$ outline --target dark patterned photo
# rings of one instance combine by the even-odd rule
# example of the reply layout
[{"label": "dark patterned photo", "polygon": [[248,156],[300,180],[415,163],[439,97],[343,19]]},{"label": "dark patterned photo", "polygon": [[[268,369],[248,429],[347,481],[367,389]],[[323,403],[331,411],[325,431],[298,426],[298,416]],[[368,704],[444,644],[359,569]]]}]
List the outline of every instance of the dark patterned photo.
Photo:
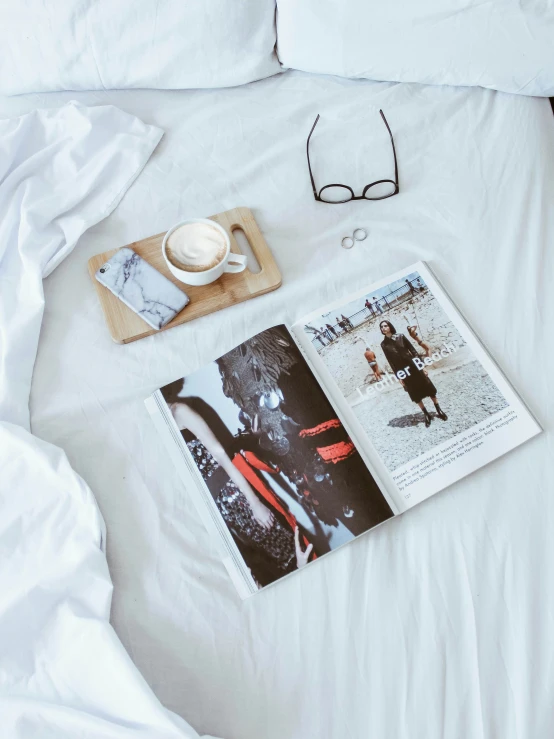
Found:
[{"label": "dark patterned photo", "polygon": [[161,389],[189,452],[226,526],[259,587],[268,584],[316,559],[392,516],[391,509],[285,327],[279,326],[267,330],[240,345],[203,369]]}]

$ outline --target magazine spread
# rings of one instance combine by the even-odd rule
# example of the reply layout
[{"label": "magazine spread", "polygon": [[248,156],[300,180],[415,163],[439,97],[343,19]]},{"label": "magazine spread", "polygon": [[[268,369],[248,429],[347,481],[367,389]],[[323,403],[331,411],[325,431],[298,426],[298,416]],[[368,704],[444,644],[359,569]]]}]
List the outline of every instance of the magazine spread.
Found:
[{"label": "magazine spread", "polygon": [[189,491],[195,494],[204,523],[219,539],[225,564],[243,598],[281,579],[448,486],[540,432],[540,427],[457,311],[425,264],[418,263],[356,294],[320,309],[296,322],[289,331],[283,324],[264,330],[200,370],[164,387],[145,402]]}]

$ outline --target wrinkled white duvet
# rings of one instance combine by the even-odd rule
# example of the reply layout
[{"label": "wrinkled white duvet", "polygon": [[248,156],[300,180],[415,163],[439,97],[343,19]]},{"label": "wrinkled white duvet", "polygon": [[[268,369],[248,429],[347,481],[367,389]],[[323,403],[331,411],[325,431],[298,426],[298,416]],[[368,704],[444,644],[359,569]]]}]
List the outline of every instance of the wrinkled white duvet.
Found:
[{"label": "wrinkled white duvet", "polygon": [[89,108],[70,102],[60,109],[38,111],[0,123],[0,733],[3,739],[126,739],[132,737],[180,739],[198,736],[186,723],[163,709],[131,661],[109,623],[112,588],[105,555],[105,528],[91,491],[71,467],[62,450],[31,435],[29,428],[29,394],[44,305],[42,281],[70,252],[83,232],[112,212],[159,142],[163,132],[112,106]]},{"label": "wrinkled white duvet", "polygon": [[[77,93],[83,105],[112,104],[164,130],[162,141],[114,213],[84,234],[76,248],[45,281],[46,306],[31,393],[31,424],[35,435],[60,447],[93,492],[108,528],[107,556],[114,589],[110,619],[116,633],[157,698],[203,733],[240,739],[551,739],[554,716],[554,536],[552,340],[554,313],[554,121],[548,101],[476,89],[381,83],[289,72],[235,89],[185,92],[127,91]],[[536,415],[546,432],[517,450],[295,576],[243,602],[239,599],[193,504],[150,421],[143,401],[155,388],[196,369],[272,323],[292,320],[419,259],[425,260]],[[183,218],[208,215],[241,205],[250,206],[282,271],[280,290],[126,346],[112,343],[86,265],[90,256],[162,231]],[[47,632],[33,620],[40,635],[5,672],[24,695],[41,694],[43,716],[49,690],[58,692],[71,707],[80,704],[82,679],[97,689],[84,712],[91,723],[98,705],[106,722],[91,736],[113,739],[113,724],[132,733],[137,722],[157,727],[165,721],[132,670],[124,678],[121,657],[98,643],[112,638],[104,619],[109,595],[97,591],[109,587],[98,543],[85,550],[69,547],[33,600],[34,566],[20,553],[6,559],[5,552],[36,540],[41,564],[48,541],[45,531],[60,528],[64,509],[47,504],[48,494],[30,482],[34,517],[19,515],[21,482],[12,466],[7,490],[2,482],[3,505],[20,523],[21,532],[0,535],[0,566],[8,566],[10,589],[3,571],[0,604],[13,597],[12,622],[23,622],[24,600],[45,602],[59,588],[67,588],[58,601],[68,622],[84,621],[80,643],[67,628],[62,655],[76,667],[71,677],[45,676]],[[392,129],[399,159],[400,195],[378,203],[323,205],[314,201],[306,164],[306,138],[318,112],[322,116],[312,140],[315,183],[344,182],[356,190],[392,172],[390,142],[378,112],[382,107]],[[57,94],[0,99],[0,116],[12,118],[39,107],[60,107],[76,95]],[[97,595],[84,602],[71,589],[80,583],[64,577],[80,556],[96,562]],[[19,725],[17,739],[49,739],[45,725]],[[368,228],[369,238],[349,251],[339,241],[358,227]],[[4,628],[6,614],[0,622],[0,657],[15,640]],[[81,737],[74,728],[53,738]],[[144,728],[141,738],[156,736],[156,729]],[[75,496],[84,491],[71,476]],[[93,656],[83,660],[76,645]]]}]

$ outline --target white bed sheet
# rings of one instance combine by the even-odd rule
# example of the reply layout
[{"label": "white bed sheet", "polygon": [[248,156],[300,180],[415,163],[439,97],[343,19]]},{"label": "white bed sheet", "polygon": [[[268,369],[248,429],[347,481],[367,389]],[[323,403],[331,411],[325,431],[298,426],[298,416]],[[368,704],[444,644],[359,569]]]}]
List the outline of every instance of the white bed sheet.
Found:
[{"label": "white bed sheet", "polygon": [[[83,235],[77,248],[45,282],[46,307],[32,389],[31,421],[34,434],[63,448],[98,500],[108,530],[108,559],[114,584],[112,623],[130,655],[164,705],[185,717],[198,731],[233,739],[364,739],[368,737],[418,738],[547,737],[554,723],[552,653],[554,642],[554,502],[552,494],[553,396],[551,387],[554,259],[554,122],[548,101],[487,91],[354,81],[291,72],[232,90],[180,92],[142,91],[38,95],[1,100],[0,115],[6,117],[76,99],[86,104],[112,103],[167,132],[153,156],[112,216]],[[546,434],[294,577],[241,603],[147,416],[142,400],[157,386],[193,370],[267,325],[295,317],[419,259],[426,259],[547,430]],[[92,254],[162,231],[182,217],[207,215],[239,205],[251,206],[282,270],[283,287],[272,294],[125,347],[111,343],[85,264]],[[314,203],[305,162],[305,138],[318,111],[324,125],[313,140],[317,184],[343,180],[357,188],[392,171],[386,133],[380,129],[379,107],[384,109],[395,137],[401,181],[400,196],[384,201],[336,206]],[[369,228],[369,239],[348,252],[340,248],[340,239],[358,226]]]}]

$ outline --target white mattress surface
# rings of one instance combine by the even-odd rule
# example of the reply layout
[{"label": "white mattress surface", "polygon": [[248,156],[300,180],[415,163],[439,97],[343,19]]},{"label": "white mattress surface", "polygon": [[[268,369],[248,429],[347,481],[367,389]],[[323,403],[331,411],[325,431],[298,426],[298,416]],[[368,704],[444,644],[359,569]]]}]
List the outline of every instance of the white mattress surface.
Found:
[{"label": "white mattress surface", "polygon": [[[553,436],[552,333],[554,322],[554,122],[548,101],[473,89],[350,81],[293,72],[231,90],[176,92],[142,91],[37,95],[1,100],[0,117],[13,117],[37,107],[56,107],[73,98],[87,105],[111,103],[166,131],[154,155],[113,214],[82,237],[78,247],[45,281],[46,308],[31,396],[31,423],[34,434],[61,447],[95,494],[107,526],[109,567],[115,586],[111,620],[127,651],[161,701],[201,732],[232,739],[361,739],[390,736],[396,739],[538,738],[550,736],[554,721],[552,653],[554,638]],[[201,366],[259,330],[300,315],[420,259],[428,261],[455,302],[545,427],[544,435],[278,586],[241,603],[152,425],[142,402],[155,388]],[[283,286],[274,293],[127,346],[112,344],[85,264],[91,255],[167,229],[181,218],[208,215],[241,205],[251,207],[282,270]],[[360,191],[367,182],[393,175],[389,143],[378,112],[383,108],[396,140],[401,194],[383,202],[327,205],[314,202],[305,159],[305,140],[317,113],[322,117],[311,144],[317,185],[341,181]],[[358,227],[368,228],[369,238],[348,252],[339,241]]]}]

